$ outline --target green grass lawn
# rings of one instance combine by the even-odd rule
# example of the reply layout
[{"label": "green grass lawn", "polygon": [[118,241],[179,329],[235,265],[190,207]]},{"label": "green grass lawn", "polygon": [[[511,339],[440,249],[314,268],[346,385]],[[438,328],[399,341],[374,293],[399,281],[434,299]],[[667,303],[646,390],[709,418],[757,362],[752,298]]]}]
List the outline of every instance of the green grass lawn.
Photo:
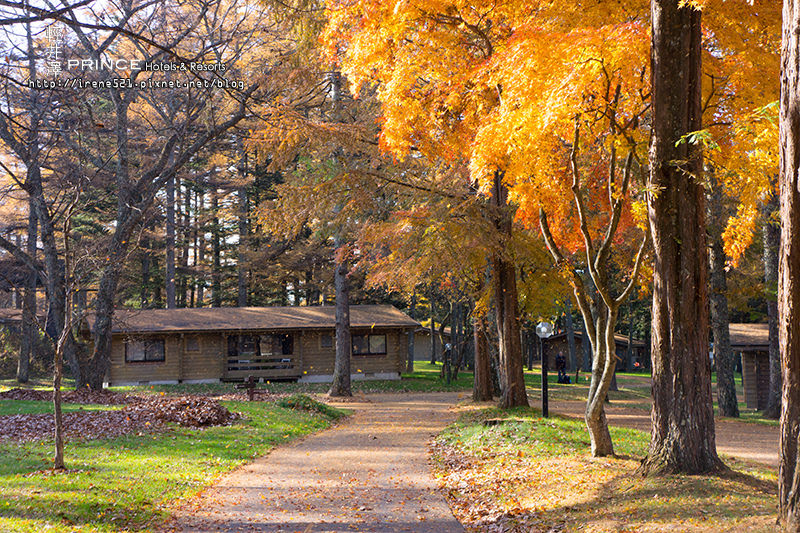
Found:
[{"label": "green grass lawn", "polygon": [[52,441],[21,444],[0,444],[0,531],[61,532],[115,531],[138,530],[155,525],[165,519],[171,506],[178,500],[194,495],[222,474],[263,454],[273,447],[330,425],[334,418],[344,414],[341,410],[333,410],[333,416],[286,408],[263,402],[223,402],[229,409],[243,414],[246,418],[230,426],[201,429],[175,428],[166,433],[79,442],[68,442],[65,447],[67,473],[54,473],[48,470],[51,463]]},{"label": "green grass lawn", "polygon": [[590,457],[589,438],[583,420],[561,417],[541,418],[538,409],[499,410],[494,408],[476,410],[472,409],[436,438],[433,447],[434,469],[444,488],[454,513],[466,526],[467,531],[485,531],[492,527],[504,531],[742,531],[767,532],[775,529],[776,470],[758,464],[726,459],[733,471],[721,476],[669,476],[642,479],[635,471],[647,448],[649,434],[631,429],[610,428],[618,457],[596,458]]},{"label": "green grass lawn", "polygon": [[[48,401],[0,400],[0,416],[22,414],[44,414],[53,412],[53,403]],[[115,405],[82,404],[62,403],[62,412],[96,411],[121,409],[121,406]]]}]

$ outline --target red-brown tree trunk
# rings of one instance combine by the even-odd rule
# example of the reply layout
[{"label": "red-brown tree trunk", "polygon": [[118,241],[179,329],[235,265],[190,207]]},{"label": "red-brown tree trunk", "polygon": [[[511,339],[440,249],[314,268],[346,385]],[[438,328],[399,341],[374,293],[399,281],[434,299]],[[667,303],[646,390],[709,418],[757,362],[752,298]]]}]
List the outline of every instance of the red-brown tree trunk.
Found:
[{"label": "red-brown tree trunk", "polygon": [[486,316],[475,314],[473,321],[474,351],[474,376],[473,401],[490,401],[493,399],[492,390],[492,376],[491,361],[486,333]]},{"label": "red-brown tree trunk", "polygon": [[689,6],[679,7],[679,0],[652,0],[652,86],[653,126],[650,150],[650,185],[657,193],[648,194],[648,209],[654,256],[654,275],[652,321],[652,350],[653,400],[651,439],[648,453],[640,468],[643,474],[709,472],[723,467],[716,452],[711,388],[708,331],[707,258],[705,224],[704,190],[699,175],[702,170],[702,156],[698,148],[681,141],[684,134],[701,129],[701,13]]},{"label": "red-brown tree trunk", "polygon": [[783,0],[783,35],[781,69],[780,149],[780,193],[781,239],[779,260],[778,300],[780,350],[783,373],[783,404],[780,422],[779,515],[785,531],[800,532],[800,456],[798,452],[798,439],[800,432],[800,317],[798,313],[800,306],[800,175],[800,67],[800,0]]},{"label": "red-brown tree trunk", "polygon": [[518,298],[515,265],[506,252],[512,233],[512,224],[513,212],[507,201],[508,192],[502,181],[502,173],[496,171],[492,197],[492,205],[497,211],[495,215],[497,232],[500,239],[500,250],[494,253],[491,259],[493,285],[495,298],[495,310],[499,342],[499,356],[502,396],[499,406],[506,408],[529,405],[525,386],[518,311]]}]

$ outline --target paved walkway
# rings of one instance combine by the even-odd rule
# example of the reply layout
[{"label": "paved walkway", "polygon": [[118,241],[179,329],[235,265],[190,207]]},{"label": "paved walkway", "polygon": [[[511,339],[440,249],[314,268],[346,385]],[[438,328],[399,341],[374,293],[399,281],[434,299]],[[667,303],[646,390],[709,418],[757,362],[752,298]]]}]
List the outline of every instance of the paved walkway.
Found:
[{"label": "paved walkway", "polygon": [[427,440],[456,418],[450,408],[460,397],[455,393],[369,395],[369,403],[342,404],[356,413],[337,427],[310,436],[302,441],[278,448],[266,456],[233,472],[178,512],[175,521],[167,525],[166,531],[207,532],[260,531],[277,532],[392,532],[439,533],[463,532],[431,476],[427,460]]},{"label": "paved walkway", "polygon": [[[764,463],[777,468],[779,461],[779,428],[756,423],[740,422],[728,419],[723,420],[718,418],[715,421],[715,431],[718,454]],[[607,417],[610,425],[628,427],[649,432],[651,427],[650,410],[626,407],[613,404],[606,406]],[[550,403],[550,412],[576,417],[583,417],[586,402],[570,401],[555,401]]]}]

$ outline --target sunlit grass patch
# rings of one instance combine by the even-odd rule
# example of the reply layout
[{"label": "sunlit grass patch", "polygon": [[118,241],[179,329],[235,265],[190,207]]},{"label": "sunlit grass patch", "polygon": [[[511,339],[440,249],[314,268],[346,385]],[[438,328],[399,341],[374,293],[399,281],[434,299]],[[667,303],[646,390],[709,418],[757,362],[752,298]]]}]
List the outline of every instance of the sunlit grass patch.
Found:
[{"label": "sunlit grass patch", "polygon": [[116,531],[139,530],[158,523],[167,517],[170,508],[177,500],[194,495],[224,473],[265,453],[275,446],[328,426],[332,420],[329,416],[284,408],[263,402],[223,402],[228,409],[242,413],[245,418],[232,425],[202,429],[176,428],[166,433],[137,435],[67,444],[65,452],[67,472],[55,475],[47,470],[51,463],[52,441],[0,445],[0,531]]},{"label": "sunlit grass patch", "polygon": [[732,473],[722,476],[672,476],[642,479],[635,471],[647,448],[649,435],[638,430],[611,428],[617,457],[597,458],[590,457],[588,433],[582,420],[561,417],[541,418],[538,410],[516,409],[505,412],[495,409],[471,410],[436,438],[432,447],[434,468],[446,491],[455,515],[472,531],[486,531],[490,526],[505,531],[661,531],[673,528],[680,531],[773,531],[775,516],[776,470],[757,464],[731,460]]}]

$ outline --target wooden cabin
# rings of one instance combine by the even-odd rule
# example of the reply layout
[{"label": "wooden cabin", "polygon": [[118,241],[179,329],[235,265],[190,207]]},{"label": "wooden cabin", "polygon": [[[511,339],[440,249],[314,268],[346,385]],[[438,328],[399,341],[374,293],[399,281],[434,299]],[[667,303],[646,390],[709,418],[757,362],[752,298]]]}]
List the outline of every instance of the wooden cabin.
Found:
[{"label": "wooden cabin", "polygon": [[[551,371],[555,369],[555,359],[558,354],[563,355],[567,364],[567,371],[574,371],[570,364],[568,341],[566,332],[561,332],[543,340],[543,349],[548,358],[548,367]],[[626,361],[628,345],[628,337],[624,335],[615,334],[615,352],[618,358],[616,370],[623,371],[632,371],[633,369],[626,368]],[[646,347],[644,342],[634,339],[632,343],[633,349],[632,358],[633,362],[639,361],[640,365],[643,365],[646,355]],[[582,364],[583,358],[583,334],[579,331],[575,331],[576,356],[578,364]],[[538,342],[538,338],[532,337],[534,342]]]},{"label": "wooden cabin", "polygon": [[[335,353],[335,308],[331,306],[305,307],[190,308],[116,311],[113,325],[111,364],[106,380],[109,385],[217,382],[221,380],[237,381],[252,376],[265,380],[296,380],[306,382],[332,381]],[[351,366],[353,379],[399,379],[408,355],[408,336],[419,324],[391,305],[351,305],[350,310],[352,345]],[[93,318],[89,317],[88,326],[92,326]]]},{"label": "wooden cabin", "polygon": [[734,353],[739,353],[742,361],[742,377],[745,403],[748,408],[760,410],[766,408],[769,386],[769,331],[768,324],[762,323],[758,324],[730,323],[729,327],[731,348]]},{"label": "wooden cabin", "polygon": [[[414,361],[430,361],[431,357],[431,341],[430,328],[422,327],[417,327],[414,333]],[[434,333],[436,357],[436,361],[441,362],[443,359],[443,345],[451,342],[450,327],[445,327],[441,333],[437,326]]]}]

